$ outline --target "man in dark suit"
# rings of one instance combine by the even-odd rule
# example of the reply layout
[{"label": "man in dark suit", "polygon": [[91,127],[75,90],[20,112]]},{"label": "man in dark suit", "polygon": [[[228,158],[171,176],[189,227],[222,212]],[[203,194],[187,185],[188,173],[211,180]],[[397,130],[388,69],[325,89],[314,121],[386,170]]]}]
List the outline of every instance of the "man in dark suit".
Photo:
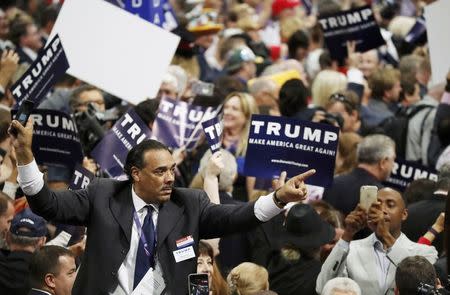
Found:
[{"label": "man in dark suit", "polygon": [[10,34],[10,38],[16,47],[15,51],[19,56],[19,64],[25,63],[30,64],[37,58],[38,52],[43,46],[37,27],[34,23],[26,21],[18,20],[11,24]]},{"label": "man in dark suit", "polygon": [[74,254],[69,250],[63,247],[57,246],[44,246],[32,256],[30,263],[30,284],[32,289],[27,295],[71,295],[73,285],[76,275],[76,268]]},{"label": "man in dark suit", "polygon": [[173,188],[175,164],[171,154],[163,144],[153,140],[145,140],[129,151],[124,168],[129,177],[130,181],[117,181],[109,179],[95,179],[85,190],[52,192],[46,185],[33,157],[31,146],[33,128],[31,119],[25,128],[14,120],[10,128],[16,129],[18,135],[12,139],[16,151],[19,175],[19,184],[26,195],[32,209],[47,219],[70,224],[87,226],[88,230],[85,254],[74,285],[73,294],[129,294],[133,292],[141,294],[169,294],[178,295],[187,293],[187,278],[189,273],[195,272],[197,261],[195,257],[198,252],[198,241],[203,238],[213,238],[237,231],[250,229],[280,213],[287,202],[303,200],[306,196],[306,187],[303,180],[315,172],[311,170],[292,178],[274,193],[262,197],[255,202],[238,205],[215,205],[210,203],[205,192],[180,188]]},{"label": "man in dark suit", "polygon": [[372,135],[364,138],[357,148],[357,154],[358,166],[351,171],[350,173],[338,176],[335,178],[332,186],[324,191],[323,199],[337,209],[347,215],[356,207],[359,202],[360,194],[360,187],[364,185],[373,185],[382,188],[383,186],[381,182],[388,178],[393,168],[394,162],[396,156],[395,151],[395,143],[389,137],[382,135]]}]

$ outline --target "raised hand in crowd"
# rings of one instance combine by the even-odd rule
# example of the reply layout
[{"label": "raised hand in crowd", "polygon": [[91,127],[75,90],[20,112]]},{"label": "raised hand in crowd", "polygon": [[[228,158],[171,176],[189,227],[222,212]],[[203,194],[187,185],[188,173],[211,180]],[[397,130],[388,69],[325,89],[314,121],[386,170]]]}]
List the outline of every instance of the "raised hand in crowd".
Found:
[{"label": "raised hand in crowd", "polygon": [[356,52],[356,41],[347,41],[346,44],[348,60],[347,59],[348,67],[349,68],[358,68],[361,61],[361,54],[358,52]]},{"label": "raised hand in crowd", "polygon": [[208,195],[211,202],[216,204],[220,204],[219,192],[219,188],[218,177],[224,167],[224,164],[222,159],[222,155],[221,151],[216,151],[209,159],[203,176],[204,178],[204,183],[203,188]]},{"label": "raised hand in crowd", "polygon": [[[437,218],[434,223],[424,235],[423,238],[424,238],[429,242],[426,244],[431,244],[435,240],[436,236],[444,231],[445,218],[445,214],[443,211]],[[419,239],[418,243],[421,243],[421,240]]]},{"label": "raised hand in crowd", "polygon": [[0,61],[0,85],[5,89],[11,80],[18,67],[19,57],[13,50],[5,50],[2,54]]},{"label": "raised hand in crowd", "polygon": [[79,242],[73,245],[68,247],[69,250],[77,257],[79,257],[84,253],[86,245],[86,236],[84,236],[82,240]]},{"label": "raised hand in crowd", "polygon": [[296,202],[301,201],[306,199],[307,194],[307,190],[305,182],[306,179],[316,173],[316,169],[311,169],[306,172],[293,177],[290,179],[274,193],[274,198],[276,202],[280,202],[285,204],[291,202]]},{"label": "raised hand in crowd", "polygon": [[[16,153],[17,165],[25,165],[31,163],[33,160],[32,146],[33,126],[34,123],[31,117],[27,122],[26,126],[22,126],[17,120],[13,120],[8,131],[12,138],[12,142]],[[12,132],[12,128],[14,128],[18,131],[16,137]]]},{"label": "raised hand in crowd", "polygon": [[345,219],[345,226],[344,233],[342,237],[342,239],[348,242],[352,240],[354,235],[366,226],[367,218],[367,214],[365,210],[358,204],[356,208],[351,212],[349,213]]},{"label": "raised hand in crowd", "polygon": [[98,166],[94,160],[90,158],[86,157],[83,158],[82,166],[89,171],[95,175],[98,170]]},{"label": "raised hand in crowd", "polygon": [[369,227],[376,235],[381,241],[386,249],[391,247],[395,242],[396,238],[391,235],[390,230],[390,222],[389,215],[384,212],[381,201],[375,201],[369,209],[367,219],[367,223]]},{"label": "raised hand in crowd", "polygon": [[176,164],[178,165],[182,163],[186,157],[187,155],[185,147],[181,147],[177,149],[175,149],[172,153],[172,155]]}]

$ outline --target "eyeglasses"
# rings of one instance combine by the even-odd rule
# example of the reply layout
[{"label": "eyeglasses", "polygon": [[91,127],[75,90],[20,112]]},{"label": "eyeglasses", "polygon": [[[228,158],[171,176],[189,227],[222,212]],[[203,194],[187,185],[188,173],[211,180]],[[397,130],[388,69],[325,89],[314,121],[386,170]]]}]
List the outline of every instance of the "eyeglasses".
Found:
[{"label": "eyeglasses", "polygon": [[346,104],[353,110],[357,108],[354,102],[350,101],[346,96],[340,93],[335,93],[330,96],[329,101],[330,101],[340,102]]}]

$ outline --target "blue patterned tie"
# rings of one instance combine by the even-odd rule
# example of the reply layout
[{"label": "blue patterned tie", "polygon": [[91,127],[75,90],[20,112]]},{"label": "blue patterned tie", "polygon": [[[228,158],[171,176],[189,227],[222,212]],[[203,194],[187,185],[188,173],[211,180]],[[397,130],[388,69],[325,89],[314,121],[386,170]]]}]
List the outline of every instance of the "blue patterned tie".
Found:
[{"label": "blue patterned tie", "polygon": [[[139,242],[137,254],[135,268],[133,289],[135,289],[138,284],[148,271],[150,267],[154,267],[155,238],[155,231],[152,218],[152,212],[153,208],[147,204],[147,214],[144,220],[142,227],[142,234],[144,234],[147,242],[147,247],[144,247],[144,244],[141,238],[139,236]],[[147,249],[148,253],[145,253]]]}]

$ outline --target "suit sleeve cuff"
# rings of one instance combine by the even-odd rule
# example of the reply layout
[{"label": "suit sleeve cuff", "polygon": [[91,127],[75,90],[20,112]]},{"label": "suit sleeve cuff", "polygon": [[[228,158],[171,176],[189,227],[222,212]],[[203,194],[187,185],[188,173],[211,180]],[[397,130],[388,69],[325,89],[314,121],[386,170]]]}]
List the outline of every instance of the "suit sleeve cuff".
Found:
[{"label": "suit sleeve cuff", "polygon": [[17,180],[19,185],[22,189],[25,195],[30,196],[36,195],[44,186],[43,173],[40,172],[36,162],[34,159],[31,163],[24,165],[18,165],[18,176]]},{"label": "suit sleeve cuff", "polygon": [[268,194],[270,195],[263,196],[258,199],[255,203],[254,210],[255,215],[257,219],[263,222],[265,222],[276,216],[284,210],[277,207],[273,200],[273,193]]}]

